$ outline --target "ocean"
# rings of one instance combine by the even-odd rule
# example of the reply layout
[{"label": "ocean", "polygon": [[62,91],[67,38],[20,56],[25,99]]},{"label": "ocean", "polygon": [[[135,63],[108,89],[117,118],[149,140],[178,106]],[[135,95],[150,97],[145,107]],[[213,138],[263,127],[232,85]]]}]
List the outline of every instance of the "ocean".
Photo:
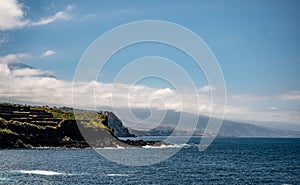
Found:
[{"label": "ocean", "polygon": [[[53,148],[0,150],[0,184],[277,184],[282,185],[293,184],[300,184],[300,139],[288,138],[216,138],[212,144],[204,151],[200,152],[197,146],[199,142],[199,138],[192,138],[187,145],[185,145],[172,156],[162,161],[152,165],[146,166],[128,166],[112,162],[92,149],[55,149]],[[148,147],[134,150],[137,153],[143,153],[152,154],[156,156],[166,153],[174,149],[169,147],[155,148]],[[106,152],[106,155],[121,153],[129,149],[98,149]],[[125,152],[120,160],[131,161],[132,157]],[[151,139],[160,139],[156,137]]]}]

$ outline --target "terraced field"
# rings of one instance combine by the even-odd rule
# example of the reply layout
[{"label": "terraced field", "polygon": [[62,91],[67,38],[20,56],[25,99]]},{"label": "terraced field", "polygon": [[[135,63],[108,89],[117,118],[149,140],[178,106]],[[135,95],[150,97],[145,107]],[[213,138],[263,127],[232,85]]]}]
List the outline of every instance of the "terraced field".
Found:
[{"label": "terraced field", "polygon": [[[63,111],[56,108],[28,106],[2,103],[0,106],[0,148],[37,147],[43,147],[47,146],[56,147],[88,147],[89,145],[86,141],[87,139],[92,141],[95,140],[98,144],[100,140],[109,140],[111,135],[114,138],[112,129],[103,124],[100,119],[97,118],[97,113],[93,112],[83,112],[77,116],[81,119],[76,121],[72,112]],[[80,133],[84,131],[91,133],[91,138],[84,138]],[[106,141],[109,145],[111,143]]]},{"label": "terraced field", "polygon": [[55,118],[52,113],[47,112],[45,109],[40,109],[21,106],[15,106],[7,104],[8,105],[3,104],[5,105],[0,106],[0,117],[8,121],[12,120],[15,121],[25,122],[37,125],[44,126],[48,125],[51,126],[58,126],[61,122],[64,119],[60,118]]}]

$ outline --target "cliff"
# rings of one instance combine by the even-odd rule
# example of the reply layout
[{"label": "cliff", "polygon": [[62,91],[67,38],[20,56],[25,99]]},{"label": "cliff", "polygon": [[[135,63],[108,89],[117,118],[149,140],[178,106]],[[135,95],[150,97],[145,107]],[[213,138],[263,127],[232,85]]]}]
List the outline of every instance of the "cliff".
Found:
[{"label": "cliff", "polygon": [[[2,103],[0,106],[0,148],[22,148],[45,147],[70,147],[83,148],[92,146],[93,147],[115,147],[119,146],[126,147],[133,147],[131,146],[140,147],[146,145],[159,145],[161,142],[135,141],[123,141],[118,139],[114,134],[114,129],[109,127],[109,123],[113,124],[114,121],[117,117],[111,112],[107,124],[100,120],[96,112],[84,111],[76,116],[77,120],[75,120],[72,112],[56,108],[27,106]],[[118,127],[122,128],[124,134],[128,128],[123,128],[120,121]]]}]

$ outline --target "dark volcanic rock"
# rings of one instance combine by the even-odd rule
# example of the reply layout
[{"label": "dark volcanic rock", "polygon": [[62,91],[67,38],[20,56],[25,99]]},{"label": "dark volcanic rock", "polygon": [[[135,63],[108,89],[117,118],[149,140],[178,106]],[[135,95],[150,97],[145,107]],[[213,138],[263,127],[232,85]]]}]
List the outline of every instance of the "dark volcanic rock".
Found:
[{"label": "dark volcanic rock", "polygon": [[135,137],[135,135],[129,132],[128,128],[124,127],[122,122],[115,114],[111,112],[107,112],[108,122],[108,127],[112,128],[114,131],[114,135],[118,137]]},{"label": "dark volcanic rock", "polygon": [[16,148],[31,148],[32,146],[28,144],[26,144],[20,139],[16,139],[18,140],[14,143],[13,147]]},{"label": "dark volcanic rock", "polygon": [[137,140],[130,140],[128,139],[123,142],[127,144],[130,146],[135,146],[139,147],[146,146],[159,146],[166,145],[170,145],[170,144],[160,141],[153,141]]}]

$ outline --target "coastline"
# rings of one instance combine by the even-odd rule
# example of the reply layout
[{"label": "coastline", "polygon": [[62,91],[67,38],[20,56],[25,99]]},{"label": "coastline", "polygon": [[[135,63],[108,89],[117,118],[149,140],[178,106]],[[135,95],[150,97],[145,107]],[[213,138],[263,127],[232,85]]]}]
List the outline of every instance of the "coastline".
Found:
[{"label": "coastline", "polygon": [[124,135],[130,137],[134,136],[123,125],[120,119],[111,112],[104,112],[106,113],[81,110],[76,121],[72,108],[64,108],[32,106],[4,103],[0,103],[0,149],[13,148],[84,148],[101,148],[110,147],[117,148],[118,146],[126,148],[137,147],[142,147],[148,145],[152,146],[168,145],[167,143],[160,141],[132,140],[122,140],[118,139],[117,135]]}]

